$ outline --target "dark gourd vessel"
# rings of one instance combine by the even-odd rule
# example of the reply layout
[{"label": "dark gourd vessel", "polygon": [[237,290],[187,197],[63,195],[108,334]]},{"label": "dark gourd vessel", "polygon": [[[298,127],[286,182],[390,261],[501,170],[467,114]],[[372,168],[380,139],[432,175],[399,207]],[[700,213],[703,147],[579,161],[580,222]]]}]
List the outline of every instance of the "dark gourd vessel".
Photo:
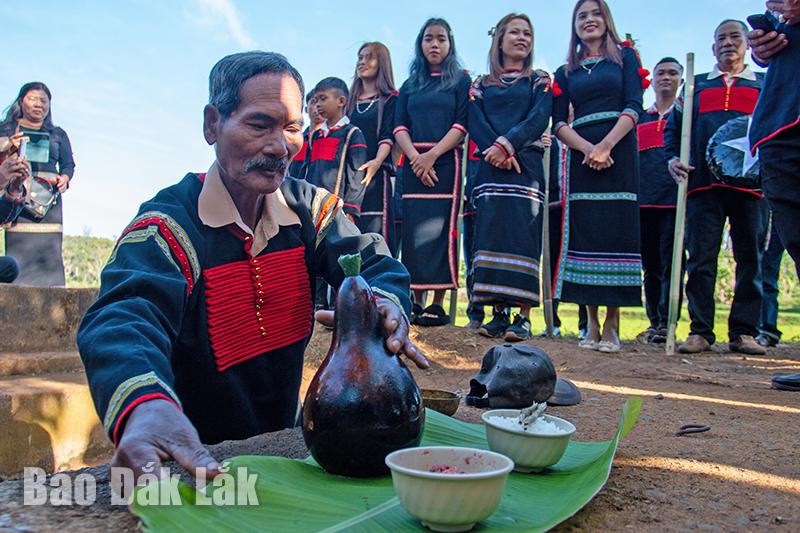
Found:
[{"label": "dark gourd vessel", "polygon": [[[349,257],[339,259],[347,276],[338,291],[336,302],[336,323],[331,347],[327,356],[311,382],[303,407],[303,434],[305,442],[315,460],[329,473],[352,477],[375,477],[389,473],[384,460],[389,453],[402,448],[417,446],[421,439],[424,420],[420,391],[409,370],[397,355],[393,355],[386,349],[381,320],[372,291],[360,275],[360,258]],[[356,265],[348,264],[355,259]]]}]

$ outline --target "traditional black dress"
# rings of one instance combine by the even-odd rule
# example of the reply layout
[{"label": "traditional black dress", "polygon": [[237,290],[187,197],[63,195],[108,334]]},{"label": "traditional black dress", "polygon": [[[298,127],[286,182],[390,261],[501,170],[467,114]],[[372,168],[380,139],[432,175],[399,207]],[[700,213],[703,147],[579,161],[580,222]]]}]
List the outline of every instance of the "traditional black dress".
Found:
[{"label": "traditional black dress", "polygon": [[[377,233],[383,236],[394,256],[397,249],[395,235],[395,222],[392,179],[396,174],[391,155],[386,158],[381,168],[367,187],[363,201],[361,215],[356,224],[363,233]],[[391,148],[394,143],[392,132],[397,95],[393,94],[382,101],[378,97],[358,101],[350,117],[351,123],[362,131],[367,145],[367,161],[375,159],[379,146],[384,143]]]},{"label": "traditional black dress", "polygon": [[[402,261],[411,274],[411,288],[415,290],[453,289],[458,287],[458,256],[456,248],[458,205],[461,187],[461,159],[462,149],[459,147],[444,154],[436,161],[434,168],[439,180],[433,188],[426,187],[415,174],[407,162],[402,166],[401,177],[403,184],[403,222]],[[418,151],[422,153],[433,147],[453,128],[468,133],[466,128],[471,80],[468,74],[462,73],[453,87],[443,88],[440,76],[433,74],[430,82],[420,89],[412,90],[408,81],[402,86],[397,103],[394,134],[407,130]]]},{"label": "traditional black dress", "polygon": [[552,107],[549,74],[537,70],[531,77],[520,78],[518,72],[509,72],[502,79],[502,85],[486,85],[485,78],[478,78],[472,87],[469,120],[469,133],[481,152],[494,145],[519,162],[522,172],[497,168],[484,160],[480,161],[472,195],[476,213],[472,260],[473,300],[480,303],[507,305],[539,305],[539,261],[542,249],[542,229],[544,193],[543,148],[540,139],[549,124]]},{"label": "traditional black dress", "polygon": [[[26,285],[47,286],[65,286],[65,274],[62,253],[63,229],[63,217],[60,194],[54,205],[42,219],[37,219],[23,210],[12,227],[6,230],[6,254],[15,258],[19,264],[20,274],[14,283]],[[57,126],[51,130],[41,129],[37,130],[21,127],[19,131],[38,133],[43,132],[49,134],[49,161],[45,163],[31,163],[33,177],[52,182],[60,175],[73,176],[75,167],[70,141],[65,131]],[[9,136],[14,134],[14,130],[0,132],[0,136]]]},{"label": "traditional black dress", "polygon": [[[560,255],[555,297],[563,301],[588,305],[619,306],[640,306],[642,285],[638,196],[639,188],[639,163],[635,127],[612,150],[614,165],[604,171],[595,171],[582,164],[585,155],[571,148],[568,155],[569,180],[566,184],[563,245]],[[563,66],[558,69],[554,89],[554,133],[567,124],[569,103],[574,105],[575,119],[571,127],[587,141],[597,145],[612,130],[620,116],[628,116],[635,124],[642,112],[643,92],[639,58],[631,47],[622,47],[623,66],[602,57],[588,57],[582,61],[580,69],[570,72]]]}]

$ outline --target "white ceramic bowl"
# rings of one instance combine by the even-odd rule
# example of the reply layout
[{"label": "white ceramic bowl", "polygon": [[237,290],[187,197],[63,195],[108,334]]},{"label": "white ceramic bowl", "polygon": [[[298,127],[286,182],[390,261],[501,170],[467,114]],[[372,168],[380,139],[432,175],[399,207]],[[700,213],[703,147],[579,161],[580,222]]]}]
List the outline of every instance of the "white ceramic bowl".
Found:
[{"label": "white ceramic bowl", "polygon": [[542,471],[546,468],[555,464],[561,459],[572,436],[576,430],[575,426],[566,420],[546,414],[541,415],[547,420],[557,425],[564,433],[553,435],[513,430],[502,427],[491,421],[490,417],[505,417],[515,419],[519,418],[520,410],[516,409],[498,409],[484,412],[482,416],[490,449],[511,458],[514,462],[516,471],[525,473]]},{"label": "white ceramic bowl", "polygon": [[[420,447],[395,451],[386,457],[386,463],[391,471],[394,489],[402,505],[407,512],[421,521],[423,525],[435,531],[450,532],[468,531],[478,522],[490,516],[498,507],[507,478],[514,465],[510,459],[502,455],[484,450],[455,447]],[[442,465],[456,467],[461,473],[445,473],[431,472],[432,468]]]}]

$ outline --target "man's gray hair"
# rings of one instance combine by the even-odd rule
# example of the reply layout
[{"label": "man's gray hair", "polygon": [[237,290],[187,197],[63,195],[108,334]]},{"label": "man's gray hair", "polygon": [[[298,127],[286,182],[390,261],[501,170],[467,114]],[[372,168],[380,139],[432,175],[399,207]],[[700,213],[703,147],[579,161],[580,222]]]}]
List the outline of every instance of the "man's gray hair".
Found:
[{"label": "man's gray hair", "polygon": [[240,90],[247,80],[260,74],[269,73],[287,73],[297,82],[301,96],[305,93],[304,84],[301,76],[282,54],[272,52],[251,51],[228,55],[217,62],[211,71],[209,78],[209,104],[216,107],[223,119],[228,118],[238,107],[240,103]]}]

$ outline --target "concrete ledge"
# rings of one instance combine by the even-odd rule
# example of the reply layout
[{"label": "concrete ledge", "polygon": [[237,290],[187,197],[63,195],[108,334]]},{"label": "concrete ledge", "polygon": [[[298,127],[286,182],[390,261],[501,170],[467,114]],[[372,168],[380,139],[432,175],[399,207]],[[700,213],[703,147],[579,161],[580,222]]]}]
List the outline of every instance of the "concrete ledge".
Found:
[{"label": "concrete ledge", "polygon": [[0,284],[0,324],[3,324],[3,334],[0,338],[0,352],[64,352],[76,350],[75,337],[83,315],[88,308],[97,298],[98,289],[75,289],[34,287]]},{"label": "concrete ledge", "polygon": [[30,375],[38,375],[50,373],[82,372],[84,368],[78,352],[72,351],[70,352],[48,352],[26,353],[0,353],[0,377],[4,377],[29,374]]},{"label": "concrete ledge", "polygon": [[0,479],[18,477],[26,466],[38,466],[50,472],[72,469],[107,461],[113,452],[112,446],[105,434],[95,411],[84,374],[80,373],[65,374],[49,374],[45,376],[25,376],[0,378],[0,426],[3,435],[0,441]]}]

